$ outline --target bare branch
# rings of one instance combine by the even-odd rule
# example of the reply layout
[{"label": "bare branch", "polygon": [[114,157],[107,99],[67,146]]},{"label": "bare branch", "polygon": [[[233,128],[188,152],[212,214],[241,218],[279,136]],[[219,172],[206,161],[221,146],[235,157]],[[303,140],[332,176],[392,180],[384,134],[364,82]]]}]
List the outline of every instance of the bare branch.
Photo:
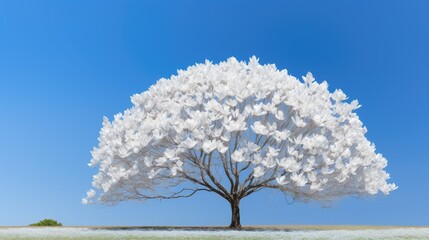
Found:
[{"label": "bare branch", "polygon": [[[211,192],[211,190],[209,189],[203,188],[191,189],[185,188],[177,192],[170,195],[164,196],[166,195],[145,195],[137,192],[141,199],[147,200],[152,199],[170,199],[185,198],[193,196],[196,193],[200,191],[204,191]],[[191,191],[190,193],[186,194],[181,194],[186,191]]]}]

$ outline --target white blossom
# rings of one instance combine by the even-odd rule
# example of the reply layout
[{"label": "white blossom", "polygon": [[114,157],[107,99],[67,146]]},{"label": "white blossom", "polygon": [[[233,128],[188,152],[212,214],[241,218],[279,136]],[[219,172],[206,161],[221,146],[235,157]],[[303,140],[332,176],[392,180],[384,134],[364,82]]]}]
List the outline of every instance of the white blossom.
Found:
[{"label": "white blossom", "polygon": [[192,149],[197,143],[198,142],[190,138],[187,138],[186,140],[182,142],[181,146],[187,149]]},{"label": "white blossom", "polygon": [[85,204],[92,203],[93,200],[96,194],[96,193],[93,189],[89,189],[91,190],[87,191],[86,196],[86,198],[82,198],[82,203]]},{"label": "white blossom", "polygon": [[204,152],[208,154],[212,152],[213,150],[218,149],[216,148],[220,145],[219,144],[216,140],[208,140],[204,141],[202,148]]},{"label": "white blossom", "polygon": [[278,183],[280,185],[285,185],[289,183],[289,180],[288,182],[286,176],[282,175],[284,176],[276,177],[277,184]]},{"label": "white blossom", "polygon": [[264,175],[265,172],[263,167],[259,166],[256,166],[253,170],[253,176],[256,178],[258,178]]},{"label": "white blossom", "polygon": [[300,128],[302,128],[306,126],[307,125],[305,121],[298,116],[292,116],[291,118],[296,126]]},{"label": "white blossom", "polygon": [[246,158],[245,158],[243,149],[238,150],[234,151],[234,152],[231,156],[232,161],[237,162],[241,162],[246,161]]},{"label": "white blossom", "polygon": [[257,134],[263,135],[267,135],[269,133],[268,128],[261,123],[262,122],[257,121],[251,126],[253,127],[251,127],[253,131]]},{"label": "white blossom", "polygon": [[304,173],[297,174],[296,172],[293,172],[290,177],[293,182],[294,182],[296,186],[301,187],[305,186],[308,181],[304,174]]}]

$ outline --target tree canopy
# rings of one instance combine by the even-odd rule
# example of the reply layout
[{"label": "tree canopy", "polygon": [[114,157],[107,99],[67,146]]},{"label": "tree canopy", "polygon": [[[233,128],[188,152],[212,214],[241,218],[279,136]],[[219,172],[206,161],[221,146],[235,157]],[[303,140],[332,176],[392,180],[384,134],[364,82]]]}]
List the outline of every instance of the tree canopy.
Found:
[{"label": "tree canopy", "polygon": [[[310,72],[300,80],[288,74],[287,70],[278,70],[274,64],[261,65],[256,57],[252,57],[248,63],[231,58],[216,65],[209,61],[189,67],[168,79],[161,79],[146,91],[131,97],[132,107],[114,116],[111,122],[105,116],[99,139],[99,145],[93,149],[90,166],[99,166],[99,171],[93,178],[93,187],[82,201],[86,203],[93,203],[95,199],[103,203],[114,203],[125,200],[167,199],[191,196],[199,191],[213,192],[230,202],[233,214],[241,199],[264,188],[279,190],[299,200],[330,201],[346,195],[373,195],[379,192],[386,194],[397,188],[395,184],[387,182],[389,174],[384,171],[388,161],[380,154],[375,152],[375,145],[364,136],[367,130],[355,112],[360,106],[357,100],[347,101],[347,97],[341,90],[329,91],[327,81],[317,83]],[[231,227],[240,227],[239,218],[237,223]]]}]

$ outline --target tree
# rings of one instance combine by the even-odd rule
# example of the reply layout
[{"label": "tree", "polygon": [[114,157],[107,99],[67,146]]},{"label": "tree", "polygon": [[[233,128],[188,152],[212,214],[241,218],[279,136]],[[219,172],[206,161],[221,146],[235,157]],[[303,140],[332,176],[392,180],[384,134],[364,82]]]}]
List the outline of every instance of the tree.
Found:
[{"label": "tree", "polygon": [[388,163],[381,154],[375,153],[375,146],[364,137],[366,130],[355,111],[360,106],[357,101],[346,102],[347,96],[339,89],[330,94],[327,82],[317,83],[310,72],[303,78],[303,82],[287,74],[286,70],[279,71],[274,65],[261,65],[254,56],[248,63],[240,62],[233,58],[215,65],[207,60],[204,64],[196,64],[168,79],[161,79],[147,91],[131,96],[133,107],[116,115],[111,123],[105,116],[99,139],[99,145],[93,149],[90,166],[99,166],[99,171],[93,178],[92,186],[97,190],[89,190],[82,203],[94,203],[94,198],[103,203],[115,203],[126,200],[171,199],[189,197],[200,191],[212,192],[229,202],[231,207],[231,228],[240,228],[240,200],[263,189],[275,189],[300,200],[330,201],[345,195],[373,195],[380,191],[387,194],[396,188],[395,184],[388,184],[389,175],[383,170]]},{"label": "tree", "polygon": [[55,220],[51,219],[45,219],[43,220],[42,220],[36,223],[31,224],[28,226],[61,226],[63,225]]}]

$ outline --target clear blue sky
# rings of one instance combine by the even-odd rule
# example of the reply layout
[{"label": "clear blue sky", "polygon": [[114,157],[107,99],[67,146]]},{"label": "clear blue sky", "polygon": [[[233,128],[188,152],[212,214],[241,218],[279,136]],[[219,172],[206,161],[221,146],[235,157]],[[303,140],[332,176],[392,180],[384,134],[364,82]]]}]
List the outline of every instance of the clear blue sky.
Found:
[{"label": "clear blue sky", "polygon": [[203,193],[189,199],[166,201],[149,201],[145,203],[123,203],[113,207],[81,205],[81,199],[90,187],[91,179],[97,169],[88,167],[91,148],[96,145],[103,115],[109,118],[131,106],[129,96],[144,91],[162,77],[169,77],[178,70],[206,59],[218,62],[233,56],[243,61],[256,54],[262,63],[274,63],[280,68],[287,68],[292,75],[301,76],[310,70],[318,81],[327,80],[331,90],[340,88],[353,99],[358,99],[364,106],[357,112],[369,130],[367,137],[376,144],[377,150],[389,160],[388,171],[399,188],[387,197],[379,196],[367,199],[348,198],[334,203],[331,208],[321,208],[317,203],[288,205],[282,195],[264,190],[242,201],[242,224],[335,224],[429,225],[428,149],[429,119],[428,75],[429,59],[429,1],[379,1],[375,0],[357,1],[203,1],[79,1],[25,1],[5,0],[0,3],[0,225],[26,225],[44,218],[54,218],[68,225],[229,225],[230,213],[228,204],[213,194]]}]

